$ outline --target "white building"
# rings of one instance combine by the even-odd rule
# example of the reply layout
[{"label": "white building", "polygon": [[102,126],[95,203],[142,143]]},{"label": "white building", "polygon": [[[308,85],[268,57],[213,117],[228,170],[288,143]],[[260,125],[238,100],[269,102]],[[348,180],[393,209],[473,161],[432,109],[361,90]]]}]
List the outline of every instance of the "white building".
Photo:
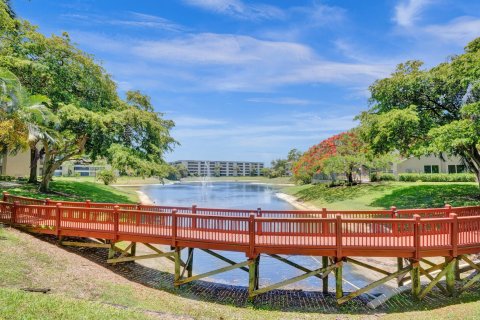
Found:
[{"label": "white building", "polygon": [[448,173],[450,174],[467,172],[467,168],[460,157],[454,156],[449,157],[445,156],[444,159],[434,155],[426,155],[419,157],[410,157],[402,160],[392,166],[392,170],[394,174],[407,173]]},{"label": "white building", "polygon": [[176,165],[183,164],[188,170],[190,175],[201,176],[249,176],[253,174],[259,176],[264,167],[264,163],[258,162],[232,161],[187,160],[179,160],[169,163],[172,165]]}]

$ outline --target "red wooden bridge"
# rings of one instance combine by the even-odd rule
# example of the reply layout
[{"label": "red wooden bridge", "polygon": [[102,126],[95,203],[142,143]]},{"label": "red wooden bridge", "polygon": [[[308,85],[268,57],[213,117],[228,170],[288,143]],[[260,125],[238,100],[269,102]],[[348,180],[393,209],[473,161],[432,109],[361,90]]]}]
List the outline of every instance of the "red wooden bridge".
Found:
[{"label": "red wooden bridge", "polygon": [[[219,273],[239,268],[249,273],[249,294],[251,298],[263,293],[312,276],[323,279],[323,292],[328,291],[328,275],[333,272],[336,280],[336,295],[339,303],[343,303],[388,281],[396,279],[400,286],[410,280],[414,296],[421,299],[435,286],[450,296],[468,288],[480,279],[480,268],[468,255],[480,253],[480,206],[470,207],[452,207],[447,205],[443,208],[397,210],[394,206],[389,210],[343,211],[334,210],[306,211],[245,210],[201,208],[195,207],[150,206],[144,205],[42,200],[4,194],[0,206],[0,222],[27,229],[32,232],[56,235],[63,245],[109,248],[108,263],[118,263],[143,259],[165,257],[175,262],[175,286]],[[259,289],[259,260],[261,254],[266,254],[305,272],[305,274]],[[342,287],[342,263],[353,263],[377,272],[385,277],[345,296]],[[228,263],[227,267],[193,276],[193,249],[200,249]],[[358,260],[353,257],[397,257],[398,267],[397,272],[390,272]],[[284,258],[281,254],[322,256],[322,268],[311,270]],[[247,261],[236,262],[224,257],[214,250],[244,252]],[[136,255],[136,243],[142,243],[152,250],[152,254]],[[64,236],[91,239],[87,242],[62,241]],[[169,245],[171,250],[163,252],[152,244]],[[424,289],[420,282],[422,275],[431,281]],[[122,241],[130,242],[126,249],[121,249],[115,244]],[[184,249],[188,250],[187,261],[182,261],[180,253]],[[442,263],[431,262],[430,257],[442,257]],[[471,272],[465,279],[463,272]],[[460,261],[466,266],[460,268]],[[443,276],[447,280],[442,285]]]}]

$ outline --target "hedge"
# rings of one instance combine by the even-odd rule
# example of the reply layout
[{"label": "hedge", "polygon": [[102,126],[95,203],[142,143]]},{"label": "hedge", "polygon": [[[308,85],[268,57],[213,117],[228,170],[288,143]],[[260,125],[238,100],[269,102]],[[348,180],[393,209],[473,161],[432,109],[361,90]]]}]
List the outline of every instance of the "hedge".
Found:
[{"label": "hedge", "polygon": [[392,174],[388,173],[373,173],[371,174],[370,175],[370,180],[371,182],[388,181],[396,181],[396,177]]},{"label": "hedge", "polygon": [[475,182],[476,180],[475,175],[470,173],[448,174],[433,174],[411,173],[403,173],[399,175],[399,181],[408,182],[414,182],[418,181],[427,182]]}]

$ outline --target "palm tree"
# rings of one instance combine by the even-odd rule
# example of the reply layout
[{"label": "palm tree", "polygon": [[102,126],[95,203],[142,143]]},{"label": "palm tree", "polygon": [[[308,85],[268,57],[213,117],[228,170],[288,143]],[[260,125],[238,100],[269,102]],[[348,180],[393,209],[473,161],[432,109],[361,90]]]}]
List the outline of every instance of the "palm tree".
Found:
[{"label": "palm tree", "polygon": [[40,158],[40,153],[37,147],[38,143],[41,139],[54,140],[56,117],[47,106],[51,102],[47,97],[40,95],[31,95],[24,89],[19,80],[13,73],[0,67],[0,122],[6,123],[7,122],[18,124],[16,128],[19,133],[18,138],[14,141],[4,141],[0,136],[0,148],[5,152],[14,153],[28,146],[30,149],[30,173],[29,182],[33,183],[37,183],[37,165]]}]

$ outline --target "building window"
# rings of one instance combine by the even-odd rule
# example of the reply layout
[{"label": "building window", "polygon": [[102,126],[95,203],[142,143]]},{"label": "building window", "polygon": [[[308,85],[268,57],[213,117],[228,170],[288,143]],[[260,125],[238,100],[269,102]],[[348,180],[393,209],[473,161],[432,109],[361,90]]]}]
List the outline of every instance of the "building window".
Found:
[{"label": "building window", "polygon": [[448,172],[449,174],[462,173],[466,172],[466,166],[462,165],[448,165]]},{"label": "building window", "polygon": [[437,165],[425,165],[424,168],[424,173],[439,173],[439,166]]}]

